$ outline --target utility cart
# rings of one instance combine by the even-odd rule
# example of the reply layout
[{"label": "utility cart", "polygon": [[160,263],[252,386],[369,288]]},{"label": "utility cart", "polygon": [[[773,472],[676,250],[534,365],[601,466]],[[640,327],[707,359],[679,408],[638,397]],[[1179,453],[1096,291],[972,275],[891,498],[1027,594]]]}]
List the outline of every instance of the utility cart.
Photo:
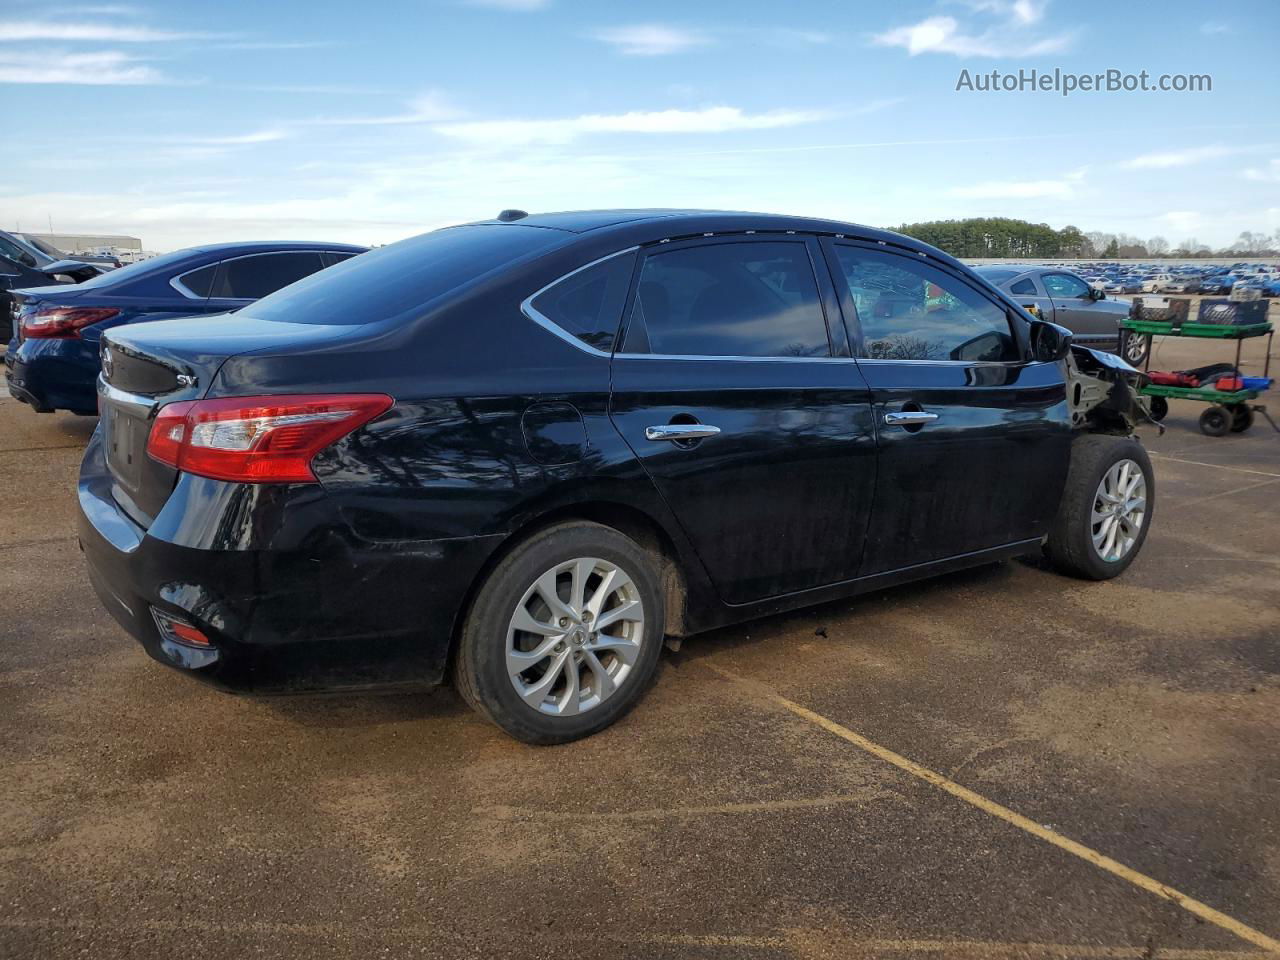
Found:
[{"label": "utility cart", "polygon": [[[1274,326],[1267,320],[1267,301],[1202,300],[1194,322],[1188,319],[1190,304],[1188,299],[1171,299],[1160,305],[1144,305],[1142,298],[1134,298],[1128,317],[1122,323],[1122,356],[1131,337],[1140,336],[1146,339],[1143,369],[1149,376],[1154,335],[1235,341],[1235,358],[1229,378],[1224,374],[1215,375],[1213,382],[1194,385],[1147,382],[1141,389],[1142,394],[1151,398],[1152,418],[1160,422],[1168,413],[1168,398],[1188,399],[1210,404],[1198,420],[1201,431],[1208,436],[1220,437],[1230,432],[1243,432],[1253,425],[1255,412],[1261,414],[1273,428],[1280,432],[1263,405],[1255,402],[1260,394],[1271,386],[1269,371]],[[1267,337],[1263,377],[1242,377],[1239,370],[1243,340]],[[1232,380],[1234,389],[1222,389],[1217,386],[1219,378]]]}]

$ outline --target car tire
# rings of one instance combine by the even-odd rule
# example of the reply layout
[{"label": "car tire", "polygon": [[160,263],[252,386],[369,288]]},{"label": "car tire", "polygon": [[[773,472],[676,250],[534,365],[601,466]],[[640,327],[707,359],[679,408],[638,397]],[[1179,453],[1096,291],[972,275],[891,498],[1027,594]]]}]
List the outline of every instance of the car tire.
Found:
[{"label": "car tire", "polygon": [[[615,529],[594,522],[572,521],[543,529],[515,547],[488,574],[472,602],[461,631],[454,670],[455,683],[465,700],[478,712],[517,740],[532,744],[560,744],[588,736],[612,724],[632,708],[652,682],[663,643],[665,608],[657,557]],[[613,613],[608,628],[591,629]],[[537,629],[524,631],[520,622]],[[555,589],[554,607],[548,593]]]},{"label": "car tire", "polygon": [[[1155,488],[1150,460],[1142,444],[1134,437],[1086,434],[1076,437],[1072,444],[1071,460],[1060,504],[1045,544],[1045,551],[1052,565],[1061,573],[1082,579],[1101,580],[1117,577],[1133,562],[1143,545],[1152,520]],[[1119,501],[1107,499],[1130,489],[1128,497]],[[1140,474],[1141,481],[1134,483],[1134,471]]]},{"label": "car tire", "polygon": [[1146,359],[1150,345],[1150,337],[1144,334],[1135,333],[1126,329],[1123,334],[1119,352],[1122,358],[1132,366],[1137,367]]},{"label": "car tire", "polygon": [[1238,404],[1230,408],[1232,418],[1230,432],[1237,433],[1243,433],[1252,427],[1254,420],[1254,414],[1252,408],[1247,404]]},{"label": "car tire", "polygon": [[1207,408],[1201,415],[1199,419],[1199,427],[1202,433],[1211,437],[1223,437],[1230,431],[1233,421],[1231,413],[1224,406],[1214,405]]}]

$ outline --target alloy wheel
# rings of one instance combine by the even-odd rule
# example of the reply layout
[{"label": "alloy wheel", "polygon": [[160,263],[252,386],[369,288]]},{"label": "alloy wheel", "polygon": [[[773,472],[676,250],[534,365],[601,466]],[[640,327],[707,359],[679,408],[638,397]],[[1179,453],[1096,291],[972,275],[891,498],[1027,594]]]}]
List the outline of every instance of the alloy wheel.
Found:
[{"label": "alloy wheel", "polygon": [[1123,559],[1132,549],[1137,540],[1146,516],[1147,492],[1145,477],[1140,466],[1132,460],[1124,459],[1112,464],[1103,476],[1096,491],[1091,520],[1092,541],[1094,549],[1103,561],[1113,563]]},{"label": "alloy wheel", "polygon": [[586,557],[562,562],[543,573],[526,589],[509,622],[506,641],[506,662],[509,678],[519,697],[532,708],[553,716],[573,716],[594,709],[614,695],[630,678],[644,641],[644,609],[637,586],[623,569],[608,560]]}]

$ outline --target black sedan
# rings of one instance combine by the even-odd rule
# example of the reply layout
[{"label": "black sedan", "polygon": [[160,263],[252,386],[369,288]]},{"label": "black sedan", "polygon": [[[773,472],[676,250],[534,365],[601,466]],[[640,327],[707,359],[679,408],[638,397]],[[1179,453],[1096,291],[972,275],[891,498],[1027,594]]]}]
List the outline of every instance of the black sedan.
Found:
[{"label": "black sedan", "polygon": [[666,211],[607,211],[527,216],[518,212],[405,240],[319,272],[230,316],[118,327],[103,335],[102,418],[84,457],[79,484],[80,538],[100,600],[156,660],[228,688],[267,692],[455,680],[468,702],[512,735],[533,743],[561,742],[599,730],[631,708],[652,678],[664,639],[1042,549],[1062,571],[1096,580],[1120,574],[1139,552],[1150,525],[1154,484],[1148,456],[1133,436],[1133,372],[1115,358],[1070,346],[1067,330],[1037,319],[948,255],[906,237],[844,223],[768,215]]}]

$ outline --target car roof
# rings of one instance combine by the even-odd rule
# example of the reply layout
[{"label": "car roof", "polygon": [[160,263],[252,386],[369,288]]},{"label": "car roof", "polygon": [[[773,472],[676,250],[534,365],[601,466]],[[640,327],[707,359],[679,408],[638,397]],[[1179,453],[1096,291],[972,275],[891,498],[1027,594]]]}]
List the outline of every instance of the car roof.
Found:
[{"label": "car roof", "polygon": [[368,251],[367,247],[343,243],[329,243],[309,241],[244,241],[207,244],[186,248],[190,253],[223,253],[227,252],[248,253],[286,249],[309,250],[338,250],[360,252]]},{"label": "car roof", "polygon": [[532,214],[515,219],[491,219],[464,226],[491,225],[513,228],[553,229],[601,241],[616,239],[625,244],[639,244],[703,234],[740,233],[749,231],[827,234],[886,243],[929,255],[945,263],[963,268],[959,261],[932,245],[892,231],[849,222],[778,214],[741,211],[654,208],[556,212]]}]

